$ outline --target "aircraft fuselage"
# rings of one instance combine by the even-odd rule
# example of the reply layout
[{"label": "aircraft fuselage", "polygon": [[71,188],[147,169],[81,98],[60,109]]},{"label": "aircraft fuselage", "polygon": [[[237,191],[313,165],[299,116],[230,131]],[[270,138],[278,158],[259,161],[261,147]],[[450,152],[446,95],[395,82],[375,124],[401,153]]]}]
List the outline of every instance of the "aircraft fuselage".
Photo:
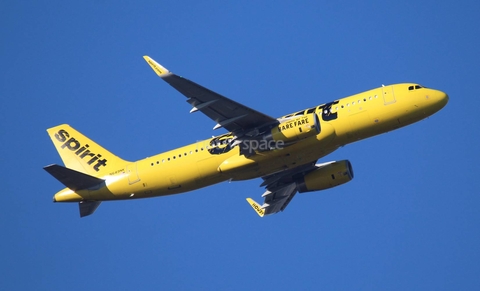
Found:
[{"label": "aircraft fuselage", "polygon": [[[320,124],[320,133],[280,148],[267,149],[250,156],[240,154],[240,146],[229,146],[227,141],[234,137],[229,133],[207,139],[134,162],[118,163],[100,178],[105,179],[105,186],[80,190],[76,191],[66,188],[55,195],[54,200],[58,202],[71,202],[87,200],[99,201],[141,198],[178,194],[228,180],[243,180],[261,177],[315,161],[343,146],[360,140],[394,130],[426,118],[444,107],[448,101],[448,96],[440,91],[422,87],[416,84],[405,83],[381,87],[287,115],[278,120],[283,120],[313,113],[317,114]],[[72,141],[68,130],[59,126],[56,133],[57,141],[53,138],[59,151],[71,151],[90,165],[89,171],[102,170],[109,162],[104,153],[90,151],[87,145]]]}]

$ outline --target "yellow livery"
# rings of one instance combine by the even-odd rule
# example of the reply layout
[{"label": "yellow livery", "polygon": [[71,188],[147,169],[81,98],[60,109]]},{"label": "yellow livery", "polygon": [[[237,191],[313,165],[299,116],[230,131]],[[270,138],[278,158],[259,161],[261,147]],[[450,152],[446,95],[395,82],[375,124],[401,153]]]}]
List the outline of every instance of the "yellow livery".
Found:
[{"label": "yellow livery", "polygon": [[448,103],[448,94],[413,83],[407,83],[384,86],[286,115],[279,118],[275,118],[250,108],[172,73],[149,57],[145,56],[147,62],[158,76],[185,96],[192,107],[191,113],[200,111],[215,122],[213,129],[226,128],[227,133],[138,161],[127,161],[111,153],[67,124],[58,125],[47,130],[65,166],[50,165],[43,168],[66,187],[54,195],[54,202],[78,202],[81,217],[92,214],[102,201],[135,199],[176,194],[194,190],[227,180],[235,181],[262,178],[261,186],[265,188],[263,205],[247,197],[248,202],[260,217],[283,211],[296,194],[327,189],[349,182],[354,176],[352,166],[348,160],[317,163],[318,159],[347,144],[405,126],[426,118],[443,108]]}]

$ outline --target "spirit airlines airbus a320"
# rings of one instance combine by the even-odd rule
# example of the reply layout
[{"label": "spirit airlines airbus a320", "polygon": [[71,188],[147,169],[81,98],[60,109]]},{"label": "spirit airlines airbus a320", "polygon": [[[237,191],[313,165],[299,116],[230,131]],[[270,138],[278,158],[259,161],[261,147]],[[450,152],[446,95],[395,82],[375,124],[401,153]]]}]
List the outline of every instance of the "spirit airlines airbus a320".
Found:
[{"label": "spirit airlines airbus a320", "polygon": [[79,202],[80,217],[92,214],[102,201],[135,199],[176,194],[194,190],[227,180],[236,181],[262,177],[264,189],[262,205],[247,197],[248,202],[260,216],[277,213],[285,209],[297,192],[301,193],[328,189],[353,180],[353,171],[349,160],[315,163],[320,158],[347,144],[396,129],[421,120],[437,112],[448,103],[448,95],[441,91],[427,88],[417,84],[407,83],[385,86],[292,113],[279,118],[275,118],[243,105],[172,73],[149,57],[144,57],[157,75],[185,96],[192,107],[191,112],[202,112],[216,123],[213,129],[224,128],[230,132],[134,162],[130,162],[119,158],[66,124],[60,125],[47,130],[66,167],[55,165],[45,166],[45,170],[67,187],[54,195],[54,202]]}]

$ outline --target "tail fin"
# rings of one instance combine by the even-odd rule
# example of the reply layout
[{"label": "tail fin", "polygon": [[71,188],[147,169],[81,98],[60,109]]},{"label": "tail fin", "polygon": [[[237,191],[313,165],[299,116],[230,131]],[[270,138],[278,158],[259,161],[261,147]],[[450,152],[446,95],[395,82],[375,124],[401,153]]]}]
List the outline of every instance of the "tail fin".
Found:
[{"label": "tail fin", "polygon": [[114,169],[121,167],[128,163],[128,162],[114,155],[67,124],[63,124],[55,127],[49,128],[47,131],[64,163],[67,168],[96,177],[101,177],[106,175]]}]

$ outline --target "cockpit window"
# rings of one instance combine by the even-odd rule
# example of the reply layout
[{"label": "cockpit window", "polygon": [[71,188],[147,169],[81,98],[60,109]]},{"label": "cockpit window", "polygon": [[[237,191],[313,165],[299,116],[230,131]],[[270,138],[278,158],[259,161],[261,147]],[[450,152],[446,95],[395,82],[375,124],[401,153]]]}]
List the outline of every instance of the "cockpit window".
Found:
[{"label": "cockpit window", "polygon": [[414,86],[410,86],[409,85],[408,90],[415,90],[423,88],[426,88],[420,85],[416,85]]}]

